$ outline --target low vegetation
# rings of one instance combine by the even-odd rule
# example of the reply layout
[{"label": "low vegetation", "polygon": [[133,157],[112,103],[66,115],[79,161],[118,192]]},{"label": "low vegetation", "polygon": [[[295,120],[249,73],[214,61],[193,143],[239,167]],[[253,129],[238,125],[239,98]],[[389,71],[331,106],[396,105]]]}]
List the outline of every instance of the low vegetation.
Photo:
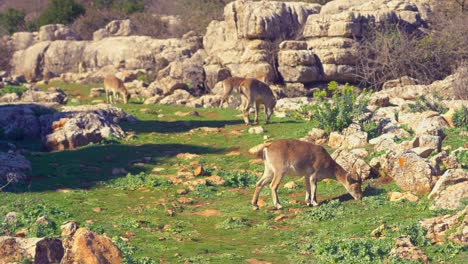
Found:
[{"label": "low vegetation", "polygon": [[[128,105],[118,104],[127,112],[136,116],[139,121],[133,124],[123,124],[124,129],[135,136],[127,139],[107,141],[82,147],[74,151],[42,152],[39,146],[26,141],[16,141],[17,146],[28,150],[25,155],[32,162],[33,178],[29,186],[9,186],[0,195],[0,234],[12,236],[22,231],[27,237],[46,236],[56,237],[60,235],[59,225],[68,220],[75,220],[82,226],[111,237],[124,253],[125,263],[157,263],[161,261],[173,263],[239,263],[251,258],[276,263],[405,263],[400,260],[387,258],[397,236],[409,235],[414,244],[426,252],[432,262],[461,263],[468,255],[463,247],[453,244],[431,245],[425,237],[425,231],[418,224],[419,220],[448,212],[427,210],[431,203],[423,196],[418,204],[405,201],[389,202],[387,192],[401,190],[394,184],[377,179],[366,181],[363,187],[364,195],[362,201],[354,201],[341,184],[334,181],[318,182],[317,194],[320,207],[309,208],[303,203],[304,185],[301,179],[287,177],[283,182],[296,181],[298,188],[291,190],[280,187],[279,192],[285,210],[274,210],[271,203],[270,190],[266,187],[259,199],[265,203],[261,211],[253,211],[250,202],[256,182],[263,172],[263,164],[247,154],[248,148],[263,142],[263,135],[250,135],[235,109],[192,109],[184,107],[156,105],[142,105],[133,101]],[[291,117],[281,118],[273,117],[271,124],[264,125],[268,135],[274,139],[304,137],[312,126],[312,122]],[[225,182],[220,185],[208,184],[192,186],[173,183],[173,179],[178,178],[185,182],[218,175]],[[444,144],[456,149],[464,142],[452,128]],[[56,84],[65,90],[70,96],[84,94],[91,88]],[[193,127],[220,127],[220,133],[189,132]],[[6,222],[4,216],[10,212],[18,212],[17,223]],[[205,167],[205,176],[190,177],[197,166]],[[175,116],[176,111],[188,112],[199,111],[199,116]],[[45,225],[36,223],[36,219],[42,216],[49,218],[53,222]],[[199,154],[195,159],[183,159],[178,153]],[[112,174],[114,168],[125,168],[126,174]],[[371,235],[372,231],[381,225],[385,225],[378,235]],[[143,157],[151,157],[147,162],[141,162]],[[383,153],[372,153],[377,157]]]},{"label": "low vegetation", "polygon": [[[314,93],[314,98],[317,99],[317,103],[302,105],[297,113],[299,117],[304,118],[312,122],[316,126],[325,130],[328,134],[332,131],[341,131],[353,122],[358,122],[363,113],[368,103],[371,92],[365,89],[358,94],[355,87],[347,84],[343,87],[338,87],[338,82],[330,82],[327,89]],[[375,129],[373,125],[368,125],[366,128],[370,130]],[[327,93],[332,94],[331,102],[327,97]]]}]

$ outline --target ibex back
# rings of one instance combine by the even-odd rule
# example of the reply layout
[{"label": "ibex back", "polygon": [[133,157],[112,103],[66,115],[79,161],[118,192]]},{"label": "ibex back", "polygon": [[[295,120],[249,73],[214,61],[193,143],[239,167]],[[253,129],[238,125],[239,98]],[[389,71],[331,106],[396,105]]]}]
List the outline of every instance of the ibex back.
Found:
[{"label": "ibex back", "polygon": [[[116,97],[118,101],[119,99],[119,94],[122,95],[124,104],[127,104],[129,99],[130,95],[124,85],[123,81],[115,76],[113,75],[107,75],[104,80],[104,88],[106,93],[106,97],[107,103],[111,103],[115,104],[116,102]],[[112,95],[112,99],[111,101],[111,97]]]},{"label": "ibex back", "polygon": [[335,162],[323,147],[307,142],[296,140],[285,139],[276,141],[260,150],[259,155],[263,150],[263,155],[265,168],[263,177],[257,182],[255,192],[253,196],[252,203],[254,210],[259,209],[257,205],[259,194],[265,184],[272,181],[270,185],[274,206],[278,209],[282,208],[277,194],[277,190],[281,180],[285,175],[298,176],[305,176],[305,181],[306,193],[305,200],[308,206],[317,206],[316,193],[316,188],[317,182],[323,179],[328,178],[334,179],[341,183],[356,200],[362,199],[361,181],[359,176],[345,171],[339,164]]},{"label": "ibex back", "polygon": [[241,108],[243,112],[244,120],[247,125],[250,125],[249,110],[253,105],[255,112],[254,123],[258,123],[258,114],[261,103],[265,106],[266,123],[269,123],[269,120],[274,110],[276,103],[276,99],[272,91],[268,85],[256,79],[250,78],[233,77],[229,77],[223,81],[224,93],[220,103],[220,107],[224,102],[226,102],[229,96],[234,89],[238,92],[241,98]]}]

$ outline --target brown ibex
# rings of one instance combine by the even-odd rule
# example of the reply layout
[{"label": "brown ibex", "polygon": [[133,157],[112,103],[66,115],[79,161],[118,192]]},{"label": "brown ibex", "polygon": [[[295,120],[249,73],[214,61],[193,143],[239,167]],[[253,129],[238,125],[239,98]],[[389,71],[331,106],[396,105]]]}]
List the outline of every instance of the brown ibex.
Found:
[{"label": "brown ibex", "polygon": [[289,139],[283,139],[271,143],[258,151],[257,155],[263,154],[265,169],[262,178],[257,182],[252,201],[253,209],[258,211],[258,205],[257,205],[259,194],[265,184],[272,181],[270,185],[274,205],[277,210],[282,208],[277,194],[277,190],[281,180],[285,175],[298,176],[304,176],[305,180],[306,194],[305,199],[307,206],[318,206],[316,198],[316,190],[317,182],[326,178],[334,179],[341,183],[356,200],[361,200],[362,196],[361,181],[359,176],[345,171],[339,164],[335,162],[323,147],[318,145],[302,141]]},{"label": "brown ibex", "polygon": [[[115,104],[116,102],[116,97],[118,101],[119,99],[119,94],[121,94],[123,98],[123,102],[127,105],[130,95],[124,85],[123,81],[115,76],[116,75],[107,75],[104,80],[104,88],[105,90],[107,103],[111,103]],[[113,100],[110,99],[111,95]]]},{"label": "brown ibex", "polygon": [[234,89],[238,92],[241,98],[241,108],[243,112],[244,120],[247,125],[250,125],[249,110],[253,105],[255,112],[254,123],[258,123],[258,114],[261,103],[265,106],[266,123],[269,123],[269,120],[274,110],[276,103],[276,99],[272,91],[268,85],[256,79],[250,78],[233,77],[229,77],[223,81],[224,93],[220,103],[220,107],[225,102],[226,102],[229,96]]}]

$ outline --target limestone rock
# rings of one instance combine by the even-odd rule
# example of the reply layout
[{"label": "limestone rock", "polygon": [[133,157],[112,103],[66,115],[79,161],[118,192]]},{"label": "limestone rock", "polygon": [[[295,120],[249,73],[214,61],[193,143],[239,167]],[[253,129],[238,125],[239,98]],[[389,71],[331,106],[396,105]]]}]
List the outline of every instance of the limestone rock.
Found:
[{"label": "limestone rock", "polygon": [[462,205],[462,201],[468,197],[468,181],[465,181],[449,186],[442,191],[438,195],[435,199],[432,207],[431,205],[431,209],[447,209],[454,210],[458,208]]},{"label": "limestone rock", "polygon": [[371,176],[372,170],[371,166],[368,164],[361,158],[349,151],[345,149],[337,149],[331,156],[334,160],[348,172],[353,173],[357,173],[358,176],[363,180],[367,179]]},{"label": "limestone rock", "polygon": [[319,145],[327,143],[328,137],[326,133],[323,129],[313,128],[302,140]]},{"label": "limestone rock", "polygon": [[464,209],[456,213],[449,215],[440,216],[423,220],[420,222],[422,227],[428,230],[426,236],[434,243],[441,243],[447,240],[451,241],[455,243],[460,244],[467,246],[468,244],[468,205]]},{"label": "limestone rock", "polygon": [[406,199],[407,200],[411,202],[415,202],[419,201],[419,198],[413,194],[409,192],[404,193],[396,192],[389,192],[388,194],[387,192],[387,197],[388,197],[390,201],[398,201]]},{"label": "limestone rock", "polygon": [[42,140],[45,147],[49,150],[57,150],[72,149],[92,143],[100,142],[102,139],[112,137],[123,138],[125,134],[117,123],[128,118],[128,115],[118,108],[110,105],[96,105],[92,106],[88,106],[66,107],[61,110],[65,111],[49,115],[41,116]]},{"label": "limestone rock", "polygon": [[136,28],[134,24],[128,19],[124,20],[114,20],[108,23],[105,27],[106,28],[100,29],[98,30],[93,33],[93,40],[97,41],[107,37],[124,36],[128,36],[132,35],[136,32]]},{"label": "limestone rock", "polygon": [[45,238],[26,238],[14,237],[0,236],[0,263],[20,263],[25,259],[30,259],[34,261],[34,263],[42,263],[46,264],[59,263],[64,255],[64,250],[62,243],[59,239]]},{"label": "limestone rock", "polygon": [[38,116],[44,113],[49,113],[55,111],[51,107],[33,104],[13,104],[11,105],[0,105],[0,127],[2,128],[4,136],[8,138],[23,137],[32,138],[38,138],[41,132],[41,128]]},{"label": "limestone rock", "polygon": [[23,156],[19,154],[11,153],[0,152],[0,187],[7,183],[25,183],[29,180],[31,172],[31,163]]},{"label": "limestone rock", "polygon": [[108,263],[114,263],[118,264],[123,262],[121,251],[112,243],[110,238],[95,233],[85,228],[79,228],[73,235],[65,239],[63,242],[65,253],[61,262],[62,264],[83,263],[95,264]]},{"label": "limestone rock", "polygon": [[45,25],[41,27],[40,28],[38,34],[39,41],[46,41],[67,40],[79,40],[80,38],[78,34],[77,34],[71,29],[67,26],[60,24],[48,24],[50,25]]},{"label": "limestone rock", "polygon": [[466,181],[468,181],[468,172],[462,169],[449,169],[441,176],[435,184],[431,192],[427,198],[432,199],[438,197],[443,189],[448,186]]},{"label": "limestone rock", "polygon": [[261,126],[255,126],[257,127],[252,127],[248,129],[248,133],[251,134],[261,134],[265,132],[265,129]]},{"label": "limestone rock", "polygon": [[395,241],[396,245],[395,246],[390,252],[390,258],[398,258],[402,259],[415,260],[428,264],[429,260],[425,253],[420,249],[414,246],[411,241],[411,237],[407,236],[408,237],[404,237],[396,238]]}]

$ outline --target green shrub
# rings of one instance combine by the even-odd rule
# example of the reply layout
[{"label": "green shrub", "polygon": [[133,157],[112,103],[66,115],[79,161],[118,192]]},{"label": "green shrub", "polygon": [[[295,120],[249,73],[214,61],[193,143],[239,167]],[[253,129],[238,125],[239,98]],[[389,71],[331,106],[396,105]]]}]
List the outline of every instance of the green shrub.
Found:
[{"label": "green shrub", "polygon": [[38,19],[39,26],[50,24],[68,24],[74,21],[76,18],[85,13],[85,9],[83,5],[77,3],[73,0],[51,0],[46,10],[42,13]]},{"label": "green shrub", "polygon": [[466,106],[462,106],[462,107],[456,110],[453,116],[453,122],[456,127],[460,127],[463,128],[468,129],[468,107]]},{"label": "green shrub", "polygon": [[321,206],[316,207],[309,211],[304,212],[302,216],[303,217],[311,221],[318,221],[329,220],[335,218],[340,215],[344,214],[344,210],[339,200],[332,200],[327,203],[319,205]]},{"label": "green shrub", "polygon": [[161,177],[157,177],[149,176],[142,172],[138,174],[134,175],[129,173],[124,177],[118,178],[113,180],[106,185],[110,187],[123,190],[134,190],[138,189],[142,187],[146,187],[150,188],[161,187],[172,185],[172,183],[165,178]]},{"label": "green shrub", "polygon": [[431,98],[433,99],[429,100],[423,95],[419,97],[418,98],[414,104],[408,104],[409,110],[409,111],[413,113],[418,112],[422,112],[430,110],[435,111],[439,113],[443,113],[447,111],[448,109],[441,104],[441,97],[440,97],[436,94]]},{"label": "green shrub", "polygon": [[[25,13],[12,8],[9,8],[6,12],[2,13],[0,13],[0,28],[4,28],[2,29],[6,32],[2,32],[5,33],[11,34],[20,30],[24,29],[25,25]],[[1,33],[0,31],[0,35],[2,35]]]},{"label": "green shrub", "polygon": [[26,90],[26,88],[21,86],[6,85],[3,89],[0,90],[0,96],[2,96],[8,93],[15,93],[19,96],[21,96]]},{"label": "green shrub", "polygon": [[247,219],[242,218],[238,217],[232,217],[225,220],[217,225],[216,226],[217,229],[227,229],[225,230],[232,229],[238,229],[250,226],[250,224]]},{"label": "green shrub", "polygon": [[[310,120],[315,121],[319,128],[323,129],[328,133],[335,131],[341,131],[359,118],[366,108],[369,101],[370,90],[364,89],[360,95],[354,94],[355,87],[346,84],[342,90],[338,89],[338,82],[330,82],[327,91],[323,90],[319,92],[314,93],[314,98],[318,99],[317,103],[308,105],[303,105],[296,114]],[[325,99],[328,92],[332,94],[332,101],[330,102]]]},{"label": "green shrub", "polygon": [[242,188],[251,186],[255,185],[258,179],[256,175],[252,173],[247,172],[231,171],[223,171],[218,174],[225,180],[225,186],[233,188]]}]

